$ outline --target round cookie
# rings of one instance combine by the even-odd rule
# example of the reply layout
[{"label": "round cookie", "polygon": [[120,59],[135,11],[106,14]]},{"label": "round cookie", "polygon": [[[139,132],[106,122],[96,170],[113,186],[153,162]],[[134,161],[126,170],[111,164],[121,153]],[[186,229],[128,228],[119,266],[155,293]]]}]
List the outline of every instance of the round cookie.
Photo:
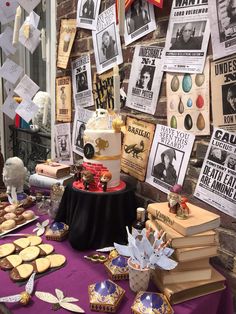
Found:
[{"label": "round cookie", "polygon": [[3,209],[0,209],[0,217],[4,216],[6,213],[7,212]]},{"label": "round cookie", "polygon": [[20,215],[25,211],[24,208],[20,207],[16,209],[15,212],[16,215]]},{"label": "round cookie", "polygon": [[33,272],[33,266],[30,264],[22,264],[12,269],[10,273],[10,278],[14,281],[20,281],[28,279]]},{"label": "round cookie", "polygon": [[19,252],[27,247],[31,246],[30,245],[30,240],[27,238],[20,238],[18,239],[14,241],[13,240],[13,244],[14,244],[16,248],[16,252]]},{"label": "round cookie", "polygon": [[6,213],[4,216],[4,217],[6,220],[13,219],[17,216],[13,213]]},{"label": "round cookie", "polygon": [[17,205],[16,204],[12,204],[7,206],[3,209],[8,213],[10,213],[10,212],[14,213],[17,207]]},{"label": "round cookie", "polygon": [[34,212],[31,210],[25,210],[22,214],[23,216],[26,220],[30,220],[34,218],[35,216]]},{"label": "round cookie", "polygon": [[7,202],[0,202],[0,210],[3,210],[6,206],[11,205]]},{"label": "round cookie", "polygon": [[2,232],[10,230],[14,228],[15,228],[16,224],[16,222],[12,219],[11,219],[4,221],[1,225],[1,230]]},{"label": "round cookie", "polygon": [[3,270],[9,270],[20,265],[21,263],[22,265],[22,259],[19,255],[15,254],[13,254],[1,259],[0,262],[0,268]]},{"label": "round cookie", "polygon": [[7,244],[2,244],[0,247],[0,258],[5,257],[11,254],[15,251],[15,245],[12,243],[5,243]]},{"label": "round cookie", "polygon": [[39,254],[40,250],[38,247],[34,246],[30,246],[28,247],[27,247],[21,251],[20,252],[19,254],[24,262],[28,262],[33,260],[37,258]]},{"label": "round cookie", "polygon": [[40,248],[40,254],[38,255],[42,256],[45,256],[50,254],[54,251],[54,247],[50,244],[41,244],[37,246]]},{"label": "round cookie", "polygon": [[42,243],[42,238],[38,236],[28,236],[30,237],[26,237],[28,238],[30,242],[30,246],[34,246],[38,245]]},{"label": "round cookie", "polygon": [[20,225],[26,222],[26,219],[21,215],[17,215],[14,219],[16,223],[16,225]]},{"label": "round cookie", "polygon": [[44,257],[45,258],[38,258],[34,261],[30,263],[33,265],[34,272],[38,273],[42,273],[48,270],[50,266],[50,260]]},{"label": "round cookie", "polygon": [[2,216],[1,218],[0,216],[0,224],[1,224],[5,221],[7,220]]},{"label": "round cookie", "polygon": [[53,254],[46,256],[47,260],[48,258],[50,262],[50,268],[53,268],[62,266],[66,261],[66,257],[64,255],[60,254]]}]

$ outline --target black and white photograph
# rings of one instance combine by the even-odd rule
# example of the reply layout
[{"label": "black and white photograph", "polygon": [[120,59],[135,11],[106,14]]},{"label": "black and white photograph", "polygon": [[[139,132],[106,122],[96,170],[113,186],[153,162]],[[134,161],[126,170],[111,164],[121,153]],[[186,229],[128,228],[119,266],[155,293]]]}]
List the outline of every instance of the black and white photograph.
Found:
[{"label": "black and white photograph", "polygon": [[101,64],[112,59],[118,55],[117,42],[115,27],[115,22],[108,27],[108,28],[101,32],[97,33],[97,46],[99,56],[99,60],[100,64]]},{"label": "black and white photograph", "polygon": [[203,72],[206,59],[207,52],[210,35],[210,25],[208,17],[208,1],[201,1],[201,3],[194,1],[187,1],[181,6],[179,1],[173,1],[167,32],[166,36],[164,61],[162,66],[162,70],[167,72],[182,73],[188,73],[199,74]]},{"label": "black and white photograph", "polygon": [[225,115],[236,114],[236,83],[231,83],[233,84],[222,85],[222,97],[223,111],[223,115]]},{"label": "black and white photograph", "polygon": [[183,161],[184,153],[175,149],[162,144],[158,144],[156,152],[156,156],[154,161],[154,165],[152,171],[152,176],[166,183],[167,184],[172,186],[177,183],[177,179],[179,175],[179,170],[181,167]]},{"label": "black and white photograph", "polygon": [[236,43],[235,38],[236,40],[236,0],[218,0],[214,1],[209,1],[209,17],[211,29],[213,55],[214,60],[230,55],[235,52]]},{"label": "black and white photograph", "polygon": [[162,125],[157,125],[156,128],[154,138],[152,145],[151,152],[149,157],[146,178],[146,182],[166,193],[170,191],[171,187],[177,184],[182,185],[184,180],[188,165],[189,160],[195,137],[193,134],[182,131],[175,129]]},{"label": "black and white photograph", "polygon": [[153,5],[149,3],[145,0],[135,0],[131,5],[125,15],[125,32],[124,37],[125,41],[125,45],[127,45],[136,40],[156,29],[156,25]]},{"label": "black and white photograph", "polygon": [[206,21],[200,22],[193,22],[189,21],[191,22],[181,23],[177,23],[173,25],[173,30],[171,43],[170,50],[200,50],[202,46],[202,42],[204,33],[205,31]]},{"label": "black and white photograph", "polygon": [[97,20],[99,12],[100,4],[101,0],[79,0],[77,6],[77,27],[93,30],[96,30]]},{"label": "black and white photograph", "polygon": [[158,70],[162,64],[162,54],[163,48],[156,46],[143,46],[137,45],[135,48],[129,80],[128,91],[127,95],[126,106],[134,109],[140,111],[145,112],[151,114],[155,114],[160,89],[163,72]]},{"label": "black and white photograph", "polygon": [[98,74],[101,74],[112,68],[116,65],[120,65],[123,61],[121,45],[118,26],[116,23],[116,8],[115,4],[104,11],[98,16],[98,19],[96,31],[92,31],[93,44],[96,64]]},{"label": "black and white photograph", "polygon": [[86,128],[86,124],[88,120],[92,117],[93,111],[78,107],[75,111],[73,127],[72,138],[72,148],[73,152],[83,157],[84,155],[83,151],[84,143],[84,132]]},{"label": "black and white photograph", "polygon": [[55,139],[56,157],[58,161],[59,162],[65,164],[72,165],[73,163],[73,159],[71,141],[71,128],[70,123],[61,123],[55,125]]},{"label": "black and white photograph", "polygon": [[214,128],[202,166],[194,194],[194,196],[223,212],[226,214],[236,218],[236,150],[235,133],[219,128]]},{"label": "black and white photograph", "polygon": [[93,106],[94,101],[92,89],[91,68],[90,58],[89,53],[88,55],[84,55],[78,58],[72,62],[72,81],[73,93],[74,103],[76,107],[78,106],[84,108],[88,107]]}]

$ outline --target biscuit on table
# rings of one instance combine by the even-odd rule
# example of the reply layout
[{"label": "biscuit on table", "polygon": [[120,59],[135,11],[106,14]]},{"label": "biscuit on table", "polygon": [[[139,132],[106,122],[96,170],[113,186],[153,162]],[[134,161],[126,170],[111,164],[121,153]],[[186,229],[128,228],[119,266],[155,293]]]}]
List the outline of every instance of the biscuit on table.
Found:
[{"label": "biscuit on table", "polygon": [[30,240],[27,238],[20,238],[18,239],[14,241],[13,240],[13,244],[14,244],[16,248],[16,252],[18,252],[22,250],[23,249],[24,249],[30,245]]},{"label": "biscuit on table", "polygon": [[50,244],[41,244],[37,246],[40,248],[40,256],[45,256],[50,254],[54,251],[54,247]]},{"label": "biscuit on table", "polygon": [[10,271],[10,278],[14,281],[20,281],[28,279],[33,272],[33,265],[29,264],[22,264],[14,268]]},{"label": "biscuit on table", "polygon": [[22,265],[22,259],[19,255],[15,254],[11,255],[10,255],[1,259],[0,262],[0,268],[3,270],[9,270],[20,265],[21,263]]},{"label": "biscuit on table", "polygon": [[59,267],[63,265],[66,261],[66,257],[64,255],[60,254],[53,254],[46,256],[47,260],[48,258],[50,262],[50,268]]},{"label": "biscuit on table", "polygon": [[40,249],[38,247],[34,246],[30,246],[28,247],[27,247],[21,251],[20,252],[19,254],[24,262],[28,262],[33,260],[37,258],[40,252]]},{"label": "biscuit on table", "polygon": [[42,258],[38,258],[34,261],[31,262],[32,266],[33,266],[34,272],[38,273],[42,273],[48,270],[50,266],[50,260],[44,257]]},{"label": "biscuit on table", "polygon": [[7,244],[2,244],[0,247],[0,258],[5,257],[11,254],[15,251],[15,245],[12,243],[5,243]]},{"label": "biscuit on table", "polygon": [[42,238],[38,236],[33,236],[35,235],[27,237],[28,238],[30,242],[30,246],[34,246],[38,245],[42,243]]}]

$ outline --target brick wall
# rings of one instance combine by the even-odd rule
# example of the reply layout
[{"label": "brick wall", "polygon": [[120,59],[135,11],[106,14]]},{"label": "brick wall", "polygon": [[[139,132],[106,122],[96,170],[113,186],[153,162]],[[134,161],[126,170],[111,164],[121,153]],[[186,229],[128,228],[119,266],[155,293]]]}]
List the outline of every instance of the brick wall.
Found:
[{"label": "brick wall", "polygon": [[[235,309],[236,307],[236,284],[235,275],[232,270],[235,269],[234,264],[234,258],[236,251],[236,220],[229,216],[204,203],[197,199],[192,197],[201,168],[201,164],[206,152],[207,147],[210,137],[206,136],[203,137],[197,137],[195,143],[184,184],[184,190],[192,203],[203,207],[211,211],[221,215],[221,226],[218,230],[220,243],[219,256],[212,261],[221,265],[224,269],[225,275],[229,280],[235,296]],[[125,75],[124,86],[127,93],[128,80],[135,46],[137,43],[142,44],[164,46],[172,0],[165,0],[163,10],[155,8],[155,15],[157,23],[157,29],[153,32],[145,36],[139,40],[125,47],[123,38],[121,38],[125,71]],[[90,53],[92,69],[92,76],[96,70],[91,31],[82,29],[78,29],[72,50],[71,57],[71,61],[85,53]],[[137,192],[137,198],[140,205],[146,207],[149,202],[153,202],[166,201],[166,194],[161,192],[155,188],[144,182],[140,182],[135,179],[122,174],[128,180],[135,184]],[[166,99],[166,94],[165,90],[166,84],[165,74],[164,74],[157,108],[154,116],[135,112],[136,117],[140,118],[160,124],[167,124]],[[77,0],[57,0],[57,32],[59,32],[61,18],[76,18],[76,14]],[[114,0],[101,0],[101,10],[113,4]],[[67,70],[58,69],[57,76],[66,75],[70,74],[70,61]],[[134,115],[132,110],[126,108],[121,112],[125,115]],[[208,54],[211,54],[211,45],[209,43]]]}]

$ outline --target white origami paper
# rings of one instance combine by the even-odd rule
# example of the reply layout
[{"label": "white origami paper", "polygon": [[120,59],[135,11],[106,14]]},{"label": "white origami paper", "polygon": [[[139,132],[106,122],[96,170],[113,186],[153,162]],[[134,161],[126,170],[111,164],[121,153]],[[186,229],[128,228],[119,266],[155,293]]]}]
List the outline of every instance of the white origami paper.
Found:
[{"label": "white origami paper", "polygon": [[35,12],[31,12],[29,16],[28,16],[20,29],[19,34],[19,40],[23,46],[24,45],[32,54],[40,43],[40,36],[41,32],[37,29],[39,22],[40,18]]},{"label": "white origami paper", "polygon": [[14,20],[16,11],[16,9],[18,6],[18,2],[15,0],[11,0],[5,1],[1,0],[0,3],[0,23],[3,25],[10,22]]},{"label": "white origami paper", "polygon": [[49,223],[49,219],[46,220],[41,223],[43,224],[38,223],[40,222],[36,223],[36,228],[32,230],[34,231],[32,232],[36,232],[37,236],[39,236],[43,235],[46,229],[46,225],[47,227]]},{"label": "white origami paper", "polygon": [[4,78],[5,79],[10,82],[10,83],[15,84],[23,72],[23,68],[11,60],[7,58],[6,60],[0,69],[0,77]]}]

